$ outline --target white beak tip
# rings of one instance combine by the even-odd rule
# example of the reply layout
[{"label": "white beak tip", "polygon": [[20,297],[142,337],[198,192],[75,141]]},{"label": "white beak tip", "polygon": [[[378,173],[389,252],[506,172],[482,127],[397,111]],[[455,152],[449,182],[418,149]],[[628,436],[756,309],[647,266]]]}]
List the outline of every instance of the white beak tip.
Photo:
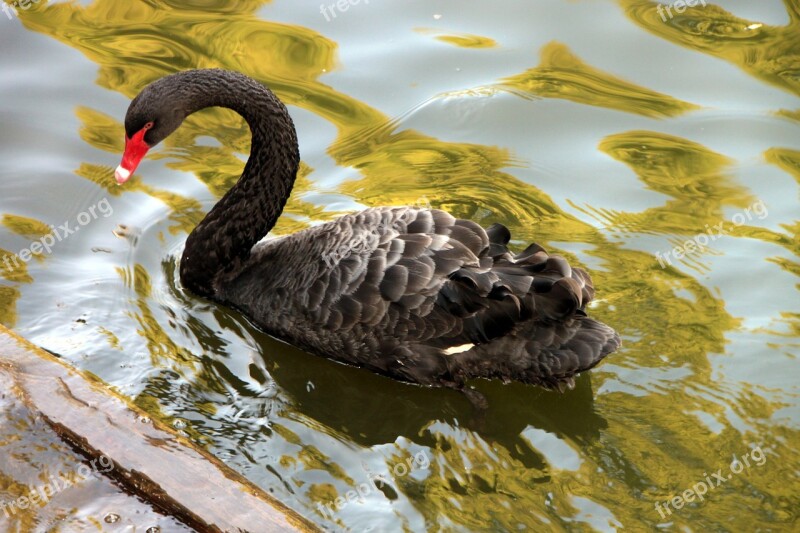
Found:
[{"label": "white beak tip", "polygon": [[115,178],[118,184],[123,184],[130,178],[131,172],[120,165],[116,169],[115,174]]}]

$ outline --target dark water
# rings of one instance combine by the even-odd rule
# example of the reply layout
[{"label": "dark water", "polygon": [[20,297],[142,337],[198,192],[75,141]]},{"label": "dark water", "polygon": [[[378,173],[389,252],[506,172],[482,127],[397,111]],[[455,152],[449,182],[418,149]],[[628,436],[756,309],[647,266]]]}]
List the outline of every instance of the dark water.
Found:
[{"label": "dark water", "polygon": [[[669,13],[647,0],[594,1],[412,2],[365,0],[342,11],[314,1],[103,1],[39,3],[9,19],[0,11],[0,322],[99,377],[160,419],[170,422],[259,485],[325,528],[358,531],[682,530],[796,531],[800,489],[798,354],[800,350],[798,186],[800,175],[800,4],[797,0],[722,1]],[[176,281],[176,262],[187,234],[239,175],[249,149],[249,131],[235,114],[217,109],[197,114],[147,159],[124,189],[112,180],[122,147],[122,120],[130,98],[151,80],[181,69],[211,66],[240,70],[266,83],[288,104],[299,131],[303,170],[276,234],[291,232],[365,206],[428,203],[485,225],[500,221],[511,229],[517,246],[534,240],[589,268],[600,291],[592,313],[621,332],[625,346],[564,395],[515,384],[476,382],[491,404],[486,419],[475,419],[466,400],[454,392],[416,388],[305,354],[258,332],[241,316],[185,293]],[[65,222],[60,241],[21,262],[13,257]],[[21,489],[0,475],[0,500],[14,498]],[[25,439],[24,428],[4,423],[0,440]]]}]

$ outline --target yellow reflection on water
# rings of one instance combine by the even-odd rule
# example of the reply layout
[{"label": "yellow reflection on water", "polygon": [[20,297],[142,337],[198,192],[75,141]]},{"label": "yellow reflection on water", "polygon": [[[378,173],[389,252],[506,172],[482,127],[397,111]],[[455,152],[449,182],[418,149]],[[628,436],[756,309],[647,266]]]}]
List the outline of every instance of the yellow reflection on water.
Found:
[{"label": "yellow reflection on water", "polygon": [[800,110],[788,110],[783,109],[776,111],[777,115],[791,120],[800,122]]},{"label": "yellow reflection on water", "polygon": [[[800,186],[800,151],[783,148],[772,148],[766,152],[765,157],[768,162],[777,166],[792,176]],[[781,313],[783,321],[787,328],[785,331],[771,332],[777,336],[788,338],[783,344],[787,354],[796,359],[797,350],[800,346],[800,313],[788,312]],[[787,231],[779,243],[793,253],[796,257],[800,257],[800,221],[795,221],[792,225],[785,224],[781,226]],[[769,260],[800,279],[800,261],[782,257],[774,257]],[[794,287],[800,292],[800,281]]]},{"label": "yellow reflection on water", "polygon": [[503,79],[501,86],[518,94],[552,98],[561,98],[584,104],[609,108],[656,118],[676,116],[698,108],[698,106],[634,84],[609,74],[587,64],[570,51],[566,45],[558,42],[552,42],[542,48],[540,65],[518,75]]},{"label": "yellow reflection on water", "polygon": [[[501,406],[515,406],[507,416],[510,436],[501,437],[453,423],[430,421],[406,438],[426,439],[436,460],[429,477],[395,480],[414,508],[397,507],[400,517],[417,509],[434,524],[445,516],[457,527],[480,529],[490,522],[500,530],[579,527],[581,498],[595,502],[632,529],[653,529],[660,520],[652,505],[694,484],[702,471],[716,471],[734,453],[741,454],[755,437],[777,457],[789,457],[796,432],[770,427],[769,420],[782,406],[718,378],[711,360],[726,352],[727,335],[740,325],[718,292],[676,266],[663,269],[653,255],[619,239],[624,233],[671,237],[693,235],[722,220],[725,207],[747,208],[757,197],[731,177],[730,160],[695,141],[653,131],[624,131],[606,136],[599,149],[619,162],[619,173],[633,170],[644,188],[664,195],[663,205],[630,212],[589,205],[582,210],[604,222],[601,229],[571,214],[545,191],[515,177],[515,168],[524,165],[502,146],[446,141],[401,125],[369,105],[317,81],[318,76],[335,68],[336,43],[308,28],[259,20],[255,13],[266,1],[205,2],[203,7],[179,2],[124,2],[101,0],[87,4],[53,3],[21,14],[24,26],[65,42],[99,65],[98,84],[131,97],[152,80],[181,69],[212,66],[239,70],[269,85],[288,104],[308,111],[335,126],[338,135],[327,151],[338,166],[358,172],[334,191],[367,206],[426,203],[487,225],[499,221],[510,228],[518,246],[528,241],[582,245],[581,258],[564,251],[571,261],[592,260],[599,301],[591,313],[621,331],[626,347],[581,382],[576,396],[556,397],[527,389],[489,385]],[[698,109],[695,105],[629,82],[583,62],[564,44],[553,42],[542,48],[540,65],[497,81],[497,87],[528,97],[554,98],[665,120]],[[154,299],[154,273],[136,264],[117,270],[129,294],[132,315],[155,369],[171,369],[203,393],[220,387],[187,345],[224,354],[226,346],[211,327]],[[152,157],[177,170],[193,172],[217,198],[231,186],[243,167],[240,156],[249,152],[249,132],[240,117],[218,108],[193,115]],[[275,435],[300,448],[296,460],[284,460],[279,475],[292,488],[293,506],[308,505],[307,514],[358,482],[354,457],[327,455],[315,441],[326,431],[301,416],[312,399],[284,408],[294,426],[273,424]],[[773,484],[777,468],[754,471],[713,495],[715,502],[685,510],[674,520],[682,527],[721,529],[739,509],[753,509],[754,520],[785,521],[791,512],[790,490]],[[745,40],[762,54],[772,53],[736,25],[740,38],[716,31],[717,25],[688,24],[696,9],[672,24],[653,27],[652,2],[623,1],[633,19],[660,35],[732,59],[741,57]],[[159,178],[134,176],[124,189],[114,183],[111,168],[86,161],[75,173],[114,194],[146,194],[169,206],[172,233],[189,232],[205,212],[199,201],[152,185]],[[278,232],[295,231],[335,214],[304,197],[315,190],[314,170],[304,164]],[[88,108],[78,108],[82,138],[95,148],[120,154],[123,129],[118,119]],[[539,429],[547,413],[557,419],[547,431],[556,444],[580,456],[574,468],[560,468],[524,434],[528,428]],[[794,237],[745,226],[732,235],[797,248],[797,228],[790,228]],[[777,148],[766,156],[777,165],[794,173],[798,154]],[[154,411],[176,399],[147,390],[136,401]],[[197,411],[212,417],[219,406],[208,399],[195,399]],[[746,68],[780,78],[780,67],[747,64]],[[218,147],[198,143],[205,135],[217,139]],[[347,434],[334,436],[357,453]],[[779,30],[764,26],[757,34],[768,37]],[[385,414],[403,410],[387,401]],[[466,47],[471,43],[445,38],[445,42]],[[710,8],[701,16],[713,18],[720,10]],[[785,469],[798,466],[786,458]],[[362,413],[342,413],[357,419]]]},{"label": "yellow reflection on water", "polygon": [[[631,168],[648,189],[665,195],[667,201],[661,206],[650,208],[638,213],[631,213],[588,207],[582,210],[598,218],[609,230],[645,234],[670,235],[670,245],[680,249],[686,243],[679,236],[702,236],[706,244],[722,235],[758,238],[776,243],[781,237],[765,229],[748,224],[735,225],[726,218],[723,211],[726,207],[733,207],[742,213],[743,220],[757,222],[768,216],[768,209],[726,171],[733,161],[693,141],[661,133],[646,131],[631,131],[606,137],[598,148]],[[694,269],[705,270],[708,266],[702,263],[702,256],[714,251],[704,246],[680,261]]]},{"label": "yellow reflection on water", "polygon": [[690,49],[705,53],[729,61],[755,77],[796,94],[800,94],[800,77],[797,72],[800,67],[800,7],[795,0],[783,0],[791,21],[785,26],[773,26],[737,17],[709,1],[707,5],[686,9],[684,13],[673,11],[670,17],[658,11],[659,3],[646,0],[618,0],[631,20],[653,34]]},{"label": "yellow reflection on water", "polygon": [[[10,232],[26,240],[16,240],[21,243],[20,249],[15,251],[0,248],[0,278],[14,285],[0,285],[0,323],[8,327],[13,327],[17,321],[16,303],[20,296],[20,292],[17,284],[32,283],[33,279],[28,270],[28,262],[32,260],[43,261],[44,257],[39,239],[52,233],[52,229],[45,223],[37,219],[5,213],[0,220],[0,225],[6,228]],[[31,249],[31,243],[39,243],[39,250]]]},{"label": "yellow reflection on water", "polygon": [[[16,303],[20,296],[20,292],[18,288],[4,285],[0,285],[0,323],[7,327],[11,328],[15,326],[17,320]],[[6,257],[7,251],[0,249],[0,262]],[[12,281],[8,276],[4,269],[0,274],[3,278]]]},{"label": "yellow reflection on water", "polygon": [[440,41],[462,48],[493,48],[497,46],[497,42],[490,38],[482,36],[470,34],[441,34],[440,30],[428,28],[417,28],[416,31],[422,34],[436,34],[435,38]]},{"label": "yellow reflection on water", "polygon": [[145,339],[154,367],[168,366],[182,373],[184,369],[191,370],[196,358],[183,347],[175,343],[157,319],[149,306],[152,289],[149,273],[139,264],[135,264],[132,269],[118,269],[118,273],[126,286],[135,292],[138,313],[131,313],[131,317],[139,323],[140,328],[138,332]]}]

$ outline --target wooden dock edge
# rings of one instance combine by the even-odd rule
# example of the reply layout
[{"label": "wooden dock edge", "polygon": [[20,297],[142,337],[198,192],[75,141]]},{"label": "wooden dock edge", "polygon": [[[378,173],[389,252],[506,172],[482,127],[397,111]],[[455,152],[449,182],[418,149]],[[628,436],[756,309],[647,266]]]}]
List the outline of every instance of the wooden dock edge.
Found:
[{"label": "wooden dock edge", "polygon": [[90,462],[104,457],[104,464],[114,463],[105,475],[111,477],[127,491],[141,498],[160,511],[201,532],[222,532],[321,531],[316,526],[241,476],[209,453],[176,433],[174,429],[149,418],[146,413],[96,380],[85,376],[79,371],[0,325],[0,372],[10,374],[28,408],[39,414],[60,437]]}]

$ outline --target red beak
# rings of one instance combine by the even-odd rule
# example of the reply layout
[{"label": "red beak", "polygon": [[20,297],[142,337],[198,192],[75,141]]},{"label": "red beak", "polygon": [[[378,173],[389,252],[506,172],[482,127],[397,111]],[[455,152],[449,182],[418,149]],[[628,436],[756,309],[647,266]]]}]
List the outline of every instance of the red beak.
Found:
[{"label": "red beak", "polygon": [[131,137],[126,137],[125,148],[122,160],[115,172],[115,177],[118,184],[124,184],[134,172],[151,147],[144,141],[145,134],[149,128],[144,128]]}]

